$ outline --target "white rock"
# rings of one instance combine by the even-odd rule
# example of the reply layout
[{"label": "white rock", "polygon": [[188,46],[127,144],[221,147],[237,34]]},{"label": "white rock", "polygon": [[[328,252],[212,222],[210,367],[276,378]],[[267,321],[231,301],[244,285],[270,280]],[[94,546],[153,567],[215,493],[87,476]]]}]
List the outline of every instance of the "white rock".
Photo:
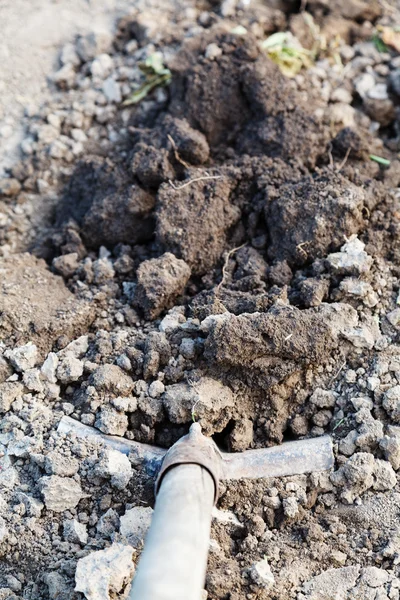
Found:
[{"label": "white rock", "polygon": [[165,388],[164,384],[161,381],[157,380],[153,382],[152,382],[149,387],[149,393],[150,397],[155,398],[159,397],[160,396],[164,393]]},{"label": "white rock", "polygon": [[132,559],[134,549],[130,546],[126,546],[119,543],[114,543],[108,549],[93,552],[78,561],[75,576],[75,591],[83,593],[87,600],[109,600],[116,597],[122,600],[129,591],[134,572],[134,565]]},{"label": "white rock", "polygon": [[375,79],[372,74],[367,72],[368,73],[364,73],[354,81],[355,88],[358,94],[363,98],[375,87]]},{"label": "white rock", "polygon": [[85,524],[81,523],[75,519],[64,520],[63,527],[63,536],[65,540],[74,543],[78,543],[84,545],[87,543],[88,537],[86,526]]},{"label": "white rock", "polygon": [[374,99],[377,100],[386,100],[389,98],[388,93],[387,85],[383,83],[377,83],[374,87],[369,90],[368,90],[367,94],[368,98]]},{"label": "white rock", "polygon": [[8,532],[5,521],[1,516],[0,518],[0,543],[1,543],[7,538],[8,534]]},{"label": "white rock", "polygon": [[25,386],[28,390],[38,392],[42,392],[44,388],[43,384],[40,377],[40,373],[39,369],[33,368],[35,369],[29,369],[24,372],[23,378],[23,382]]},{"label": "white rock", "polygon": [[222,49],[215,43],[209,43],[205,50],[205,57],[210,60],[213,60],[218,57],[222,55]]},{"label": "white rock", "polygon": [[375,342],[375,338],[372,332],[369,328],[364,325],[353,328],[347,328],[342,331],[342,335],[356,347],[361,348],[372,349]]},{"label": "white rock", "polygon": [[372,265],[373,259],[364,251],[365,244],[358,239],[356,235],[352,235],[346,243],[341,247],[340,252],[329,254],[326,260],[331,269],[341,274],[347,274],[359,276],[369,272]]},{"label": "white rock", "polygon": [[67,87],[72,87],[75,82],[76,75],[74,67],[71,63],[67,63],[56,72],[53,77],[54,82],[60,85],[64,85]]},{"label": "white rock", "polygon": [[62,350],[58,353],[58,357],[61,358],[67,355],[73,356],[76,358],[81,358],[87,353],[89,345],[89,339],[87,335],[84,335],[79,337],[71,342]]},{"label": "white rock", "polygon": [[233,512],[224,510],[221,510],[214,506],[212,510],[212,518],[216,521],[220,523],[227,524],[231,524],[243,528],[244,526]]},{"label": "white rock", "polygon": [[3,354],[10,361],[12,365],[17,371],[22,372],[26,370],[34,367],[38,359],[38,351],[36,345],[29,341],[26,345],[15,348],[12,350],[8,350]]},{"label": "white rock", "polygon": [[152,507],[135,507],[127,511],[126,511],[124,515],[120,517],[120,532],[134,548],[137,548],[143,541],[150,526],[153,512]]},{"label": "white rock", "polygon": [[103,53],[96,57],[93,61],[90,68],[93,76],[101,79],[105,79],[111,73],[113,66],[113,61],[110,55]]},{"label": "white rock", "polygon": [[369,283],[361,281],[355,278],[346,278],[341,282],[339,286],[339,290],[346,295],[361,299],[365,305],[369,307],[373,307],[377,305],[379,301],[379,297]]},{"label": "white rock", "polygon": [[400,469],[400,437],[392,437],[387,435],[380,440],[379,445],[383,452],[385,457],[390,463],[394,470],[396,471]]},{"label": "white rock", "polygon": [[105,95],[107,99],[110,103],[120,103],[122,99],[121,90],[120,84],[111,77],[109,77],[103,82],[102,90]]},{"label": "white rock", "polygon": [[74,66],[79,66],[80,60],[78,55],[73,44],[69,43],[62,48],[60,57],[60,61],[62,65],[70,64]]},{"label": "white rock", "polygon": [[383,407],[388,413],[392,420],[396,423],[400,423],[400,385],[396,385],[385,392],[382,403]]},{"label": "white rock", "polygon": [[41,369],[42,376],[50,383],[54,384],[57,382],[56,371],[59,361],[57,354],[53,352],[50,352],[47,357],[42,366]]},{"label": "white rock", "polygon": [[132,475],[132,469],[131,464],[127,456],[113,449],[107,448],[103,452],[100,460],[95,469],[97,475],[107,479],[111,479],[111,484],[118,489],[124,489],[128,483]]},{"label": "white rock", "polygon": [[83,492],[79,483],[73,479],[66,477],[61,477],[57,475],[50,476],[45,476],[40,478],[38,483],[47,509],[56,512],[61,512],[76,507],[79,502],[85,495]]},{"label": "white rock", "polygon": [[387,314],[386,317],[391,324],[391,325],[397,329],[399,329],[400,327],[400,308],[397,308]]},{"label": "white rock", "polygon": [[267,590],[271,589],[275,583],[275,579],[268,562],[266,558],[254,564],[250,569],[249,573],[252,580],[255,584]]},{"label": "white rock", "polygon": [[56,374],[58,380],[65,384],[77,381],[81,377],[83,373],[84,365],[82,361],[81,361],[71,354],[67,353],[61,360],[57,368]]},{"label": "white rock", "polygon": [[288,497],[282,501],[283,508],[285,516],[289,518],[294,518],[299,512],[299,508],[297,499],[294,497]]}]

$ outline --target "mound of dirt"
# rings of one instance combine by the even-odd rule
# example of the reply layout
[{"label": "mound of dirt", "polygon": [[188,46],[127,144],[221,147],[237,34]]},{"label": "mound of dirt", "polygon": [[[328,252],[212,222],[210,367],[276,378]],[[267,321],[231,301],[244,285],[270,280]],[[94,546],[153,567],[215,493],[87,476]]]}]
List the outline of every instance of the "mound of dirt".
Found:
[{"label": "mound of dirt", "polygon": [[66,287],[61,277],[54,275],[47,267],[44,262],[27,253],[0,259],[1,284],[0,305],[0,333],[10,344],[21,345],[33,340],[43,356],[49,351],[60,336],[75,337],[86,331],[95,317],[93,309],[89,303],[78,300]]}]

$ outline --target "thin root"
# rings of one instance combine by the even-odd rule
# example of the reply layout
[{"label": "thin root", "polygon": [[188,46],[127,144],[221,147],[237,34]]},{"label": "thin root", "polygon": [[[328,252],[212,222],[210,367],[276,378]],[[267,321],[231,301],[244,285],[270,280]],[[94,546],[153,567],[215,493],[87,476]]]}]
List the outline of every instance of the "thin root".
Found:
[{"label": "thin root", "polygon": [[178,152],[176,144],[171,135],[167,134],[168,139],[172,145],[174,153],[175,159],[186,168],[190,168],[190,165],[183,160],[180,156]]},{"label": "thin root", "polygon": [[180,190],[196,182],[206,180],[208,180],[219,179],[223,177],[219,175],[214,176],[208,175],[200,177],[199,177],[188,181],[182,185],[178,186],[174,186],[176,185],[170,180],[169,179],[169,184],[176,190]]},{"label": "thin root", "polygon": [[346,152],[345,156],[341,163],[337,166],[337,172],[340,172],[345,165],[347,161],[351,151],[351,148],[349,147]]},{"label": "thin root", "polygon": [[227,269],[230,257],[236,252],[240,249],[246,246],[247,242],[241,245],[230,250],[226,256],[222,270],[222,278],[218,285],[216,289],[215,296],[218,297],[218,296],[220,289],[224,283],[227,271]]}]

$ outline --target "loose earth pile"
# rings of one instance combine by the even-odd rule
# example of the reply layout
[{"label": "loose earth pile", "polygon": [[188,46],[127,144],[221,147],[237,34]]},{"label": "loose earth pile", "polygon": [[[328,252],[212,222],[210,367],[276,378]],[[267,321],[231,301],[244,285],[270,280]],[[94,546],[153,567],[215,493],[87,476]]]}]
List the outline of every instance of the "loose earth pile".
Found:
[{"label": "loose earth pile", "polygon": [[[213,524],[205,598],[212,600],[342,600],[398,600],[400,596],[400,307],[399,137],[400,61],[394,47],[376,43],[376,33],[394,25],[399,13],[385,2],[308,2],[304,13],[288,1],[260,4],[137,0],[134,12],[119,23],[114,38],[96,34],[80,37],[63,48],[49,101],[27,120],[27,134],[20,147],[24,157],[0,183],[0,551],[0,600],[125,599],[152,514],[153,483],[134,461],[104,447],[56,433],[59,420],[66,414],[105,433],[168,447],[186,432],[194,419],[223,449],[236,452],[330,432],[334,440],[336,465],[333,473],[223,484]],[[291,78],[285,77],[260,44],[275,31],[291,31],[307,50],[323,38],[317,61]],[[155,88],[136,105],[123,104],[144,81],[139,65],[159,51],[172,76],[169,86]]]}]

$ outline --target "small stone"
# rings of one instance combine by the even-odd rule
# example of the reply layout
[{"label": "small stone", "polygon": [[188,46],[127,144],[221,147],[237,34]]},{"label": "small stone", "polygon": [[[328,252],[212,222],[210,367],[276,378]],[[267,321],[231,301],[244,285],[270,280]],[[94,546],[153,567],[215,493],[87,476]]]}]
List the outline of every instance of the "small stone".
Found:
[{"label": "small stone", "polygon": [[271,590],[275,583],[275,579],[268,562],[266,558],[252,565],[249,571],[250,578],[255,584],[267,590]]},{"label": "small stone", "polygon": [[101,79],[105,79],[111,72],[113,68],[113,61],[110,55],[103,53],[96,57],[93,61],[90,68],[91,70],[92,76],[97,77]]},{"label": "small stone", "polygon": [[43,392],[43,384],[40,377],[40,373],[39,369],[29,369],[24,372],[23,378],[23,382],[26,388],[31,391],[38,392]]},{"label": "small stone", "polygon": [[56,72],[53,76],[53,80],[60,88],[64,89],[68,89],[72,88],[75,84],[76,78],[76,73],[74,68],[72,64],[67,63]]},{"label": "small stone", "polygon": [[379,445],[384,454],[385,458],[389,461],[394,470],[396,471],[400,469],[400,437],[391,437],[386,435],[380,440]]},{"label": "small stone", "polygon": [[106,537],[111,538],[118,529],[119,527],[120,519],[118,513],[114,509],[110,508],[107,511],[99,520],[96,526],[97,532]]},{"label": "small stone", "polygon": [[210,60],[215,60],[213,59],[217,58],[222,55],[222,49],[215,43],[211,43],[207,45],[205,52],[205,57]]},{"label": "small stone", "polygon": [[235,452],[238,451],[242,451],[247,449],[252,445],[254,433],[253,428],[253,422],[249,419],[242,419],[236,420],[232,431],[229,435],[229,441],[230,449]]},{"label": "small stone", "polygon": [[334,391],[325,390],[321,388],[317,388],[310,397],[310,403],[313,404],[319,408],[334,408],[338,395]]},{"label": "small stone", "polygon": [[388,413],[391,419],[396,423],[400,423],[400,384],[389,389],[385,392],[382,403],[383,407]]},{"label": "small stone", "polygon": [[61,477],[57,475],[52,475],[39,478],[39,487],[44,499],[46,508],[55,512],[62,512],[76,507],[80,500],[85,496],[79,483],[73,479],[69,478]]},{"label": "small stone", "polygon": [[339,274],[343,274],[359,276],[369,272],[372,265],[373,259],[364,250],[365,244],[358,239],[356,235],[352,235],[346,243],[341,247],[340,252],[329,254],[326,260],[331,269]]},{"label": "small stone", "polygon": [[0,179],[0,196],[8,196],[6,197],[16,196],[21,190],[21,185],[17,179],[11,178],[7,178],[3,179]]},{"label": "small stone", "polygon": [[79,37],[76,44],[76,51],[82,61],[87,62],[93,59],[97,56],[108,51],[110,49],[112,42],[112,36],[106,30],[101,32],[95,32],[85,35]]},{"label": "small stone", "polygon": [[385,491],[393,488],[396,486],[397,480],[396,475],[391,464],[385,461],[376,458],[374,468],[374,476],[375,480],[373,485],[373,489],[380,491]]},{"label": "small stone", "polygon": [[56,272],[61,274],[63,277],[68,278],[72,276],[78,268],[79,266],[78,254],[75,252],[63,255],[62,255],[53,259],[52,265]]},{"label": "small stone", "polygon": [[74,519],[64,521],[63,528],[63,536],[65,540],[72,543],[76,543],[84,545],[87,543],[88,537],[86,526],[78,521]]},{"label": "small stone", "polygon": [[71,354],[66,354],[61,360],[57,368],[57,378],[61,383],[65,384],[77,381],[83,374],[84,366],[83,362],[76,358]]},{"label": "small stone", "polygon": [[121,88],[119,83],[112,77],[108,77],[104,82],[102,88],[103,92],[110,103],[119,103],[122,101]]},{"label": "small stone", "polygon": [[54,450],[45,456],[44,467],[47,474],[54,475],[58,475],[64,477],[71,477],[77,473],[79,469],[79,463],[77,459],[67,455],[62,454],[60,451]]},{"label": "small stone", "polygon": [[138,548],[143,541],[150,526],[153,512],[152,507],[135,507],[127,511],[126,511],[124,515],[120,517],[120,532],[134,548]]},{"label": "small stone", "polygon": [[152,382],[149,387],[149,394],[151,398],[157,398],[161,396],[164,392],[165,391],[165,387],[163,383],[161,381],[157,380],[153,382]]},{"label": "small stone", "polygon": [[22,395],[23,391],[23,385],[18,382],[5,382],[0,385],[0,413],[7,413],[10,409],[12,404],[16,399]]},{"label": "small stone", "polygon": [[400,329],[400,308],[397,308],[387,314],[386,317],[391,324],[391,325],[397,329]]},{"label": "small stone", "polygon": [[41,373],[43,378],[47,380],[50,383],[55,384],[57,381],[56,372],[59,362],[57,354],[51,351],[48,355],[41,368]]},{"label": "small stone", "polygon": [[128,418],[125,414],[118,411],[109,406],[103,406],[101,408],[95,424],[98,429],[104,433],[112,435],[124,436],[128,428]]},{"label": "small stone", "polygon": [[132,558],[134,550],[131,546],[118,543],[114,543],[109,548],[91,553],[78,561],[75,576],[75,591],[82,592],[87,600],[109,600],[117,597],[121,598],[125,596],[124,592],[131,582],[134,574],[134,565]]},{"label": "small stone", "polygon": [[99,393],[104,393],[119,396],[129,396],[133,389],[134,384],[132,378],[124,372],[118,365],[107,364],[99,367],[91,374],[89,381],[90,385],[93,385]]},{"label": "small stone", "polygon": [[96,466],[95,471],[98,476],[107,479],[111,479],[111,485],[118,489],[124,489],[131,478],[132,474],[132,468],[128,457],[116,450],[107,448],[102,453],[100,460]]},{"label": "small stone", "polygon": [[191,360],[195,358],[196,352],[196,345],[194,340],[190,338],[183,338],[181,342],[179,350],[181,355],[185,358],[189,360]]},{"label": "small stone", "polygon": [[64,45],[61,51],[60,57],[60,61],[63,66],[69,64],[75,66],[79,66],[80,62],[80,59],[77,53],[73,44],[69,43]]},{"label": "small stone", "polygon": [[370,91],[375,87],[375,79],[372,74],[367,72],[363,74],[354,81],[355,88],[357,92],[361,97],[361,98],[365,98]]},{"label": "small stone", "polygon": [[15,348],[12,350],[8,350],[3,354],[10,362],[15,369],[20,372],[24,372],[25,370],[30,369],[34,367],[38,359],[38,351],[37,346],[30,342],[25,345]]},{"label": "small stone", "polygon": [[347,434],[347,436],[339,441],[339,452],[346,456],[350,456],[354,454],[356,450],[356,442],[358,435],[357,431],[353,430]]},{"label": "small stone", "polygon": [[189,266],[182,260],[177,258],[171,253],[167,252],[158,258],[145,261],[140,264],[137,273],[138,282],[134,294],[133,303],[144,311],[146,318],[153,319],[157,317],[163,310],[170,307],[175,301],[177,297],[183,294],[191,273]]},{"label": "small stone", "polygon": [[299,507],[297,499],[294,497],[290,497],[283,500],[282,503],[284,513],[287,518],[293,518],[297,516],[299,512]]},{"label": "small stone", "polygon": [[347,559],[347,555],[344,553],[340,551],[334,550],[331,554],[331,559],[332,561],[335,565],[336,566],[340,567],[345,565]]}]

